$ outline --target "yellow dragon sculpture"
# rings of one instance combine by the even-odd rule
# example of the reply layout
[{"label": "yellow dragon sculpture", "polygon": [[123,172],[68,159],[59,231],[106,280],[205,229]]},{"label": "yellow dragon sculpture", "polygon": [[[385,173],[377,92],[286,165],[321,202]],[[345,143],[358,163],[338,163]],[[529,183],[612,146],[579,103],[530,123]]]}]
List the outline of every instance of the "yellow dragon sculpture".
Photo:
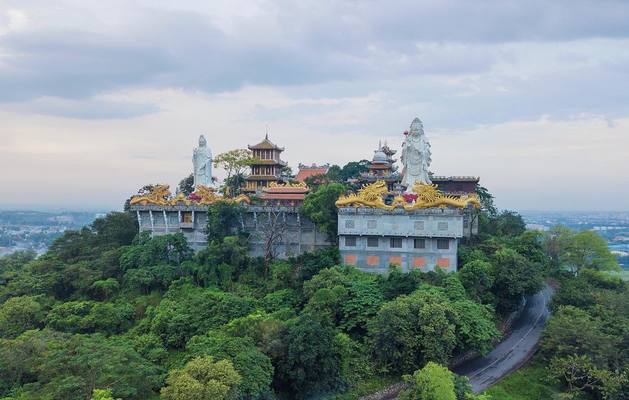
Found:
[{"label": "yellow dragon sculpture", "polygon": [[349,206],[358,207],[368,207],[389,210],[401,207],[407,210],[411,210],[438,207],[450,207],[464,208],[470,205],[476,208],[480,208],[480,203],[476,195],[471,196],[467,195],[459,197],[446,195],[437,189],[437,186],[433,184],[416,183],[413,187],[413,191],[417,197],[413,203],[408,203],[403,196],[396,196],[393,200],[392,204],[388,205],[384,203],[383,197],[388,191],[385,181],[379,180],[374,183],[363,186],[356,194],[353,193],[346,196],[341,196],[335,203],[337,207],[345,207]]},{"label": "yellow dragon sculpture", "polygon": [[130,203],[132,205],[150,205],[148,204],[157,205],[168,205],[170,201],[171,193],[169,189],[169,185],[160,184],[153,187],[151,191],[145,194],[132,196]]},{"label": "yellow dragon sculpture", "polygon": [[235,198],[227,198],[217,195],[214,189],[202,185],[197,186],[194,193],[188,197],[184,194],[180,192],[173,198],[169,189],[169,185],[156,185],[149,193],[133,196],[130,201],[130,205],[158,205],[162,206],[173,205],[210,205],[219,202],[223,202],[239,204],[246,203],[250,205],[251,201],[247,195],[240,195]]}]

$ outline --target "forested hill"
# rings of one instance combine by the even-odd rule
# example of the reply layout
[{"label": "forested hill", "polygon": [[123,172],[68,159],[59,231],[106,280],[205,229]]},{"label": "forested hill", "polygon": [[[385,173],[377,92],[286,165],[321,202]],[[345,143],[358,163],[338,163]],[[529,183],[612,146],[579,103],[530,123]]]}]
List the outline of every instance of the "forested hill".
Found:
[{"label": "forested hill", "polygon": [[[72,399],[298,399],[318,397],[350,399],[411,373],[409,389],[402,395],[407,399],[437,399],[429,393],[446,393],[438,399],[475,399],[466,381],[443,368],[455,356],[469,352],[487,352],[500,334],[498,328],[503,317],[515,309],[524,295],[538,291],[547,276],[563,276],[573,294],[593,279],[609,291],[605,300],[593,293],[584,304],[564,293],[558,313],[563,319],[550,324],[553,329],[574,318],[594,319],[587,309],[600,301],[618,301],[613,293],[626,289],[623,283],[587,270],[611,268],[604,250],[590,248],[580,256],[570,252],[570,272],[561,272],[567,254],[566,243],[576,243],[575,233],[545,239],[537,232],[525,232],[522,220],[517,214],[485,212],[481,219],[482,236],[460,248],[460,273],[450,274],[413,272],[406,275],[393,268],[387,276],[368,274],[339,264],[336,248],[284,261],[249,259],[245,234],[220,229],[227,222],[210,218],[212,237],[207,248],[194,255],[181,234],[152,238],[137,234],[135,217],[125,213],[112,213],[79,231],[66,232],[40,258],[25,252],[0,258],[0,399]],[[607,371],[621,383],[620,365],[628,359],[621,350],[612,362],[587,361]],[[613,330],[612,320],[601,320],[599,329]],[[608,344],[606,337],[597,336],[600,346]],[[562,347],[560,358],[573,351]],[[552,346],[548,345],[548,358],[554,357]],[[609,308],[606,313],[623,312]]]}]

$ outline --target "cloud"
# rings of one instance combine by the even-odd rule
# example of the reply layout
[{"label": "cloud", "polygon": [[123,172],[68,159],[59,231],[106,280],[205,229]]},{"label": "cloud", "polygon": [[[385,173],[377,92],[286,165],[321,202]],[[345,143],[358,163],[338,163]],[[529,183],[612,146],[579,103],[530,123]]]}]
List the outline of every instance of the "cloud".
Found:
[{"label": "cloud", "polygon": [[[390,82],[446,78],[455,79],[479,79],[480,83],[502,65],[512,63],[516,69],[526,62],[514,57],[514,43],[525,43],[530,55],[543,66],[548,61],[537,58],[544,53],[544,43],[566,42],[573,50],[572,57],[590,59],[589,55],[569,41],[603,38],[609,52],[621,52],[629,32],[629,26],[624,23],[629,15],[629,3],[614,1],[527,2],[493,1],[477,2],[403,1],[384,7],[378,2],[284,1],[254,3],[249,14],[235,11],[228,6],[208,10],[200,3],[160,5],[122,2],[116,7],[104,8],[94,3],[43,9],[28,2],[15,2],[22,10],[12,9],[5,14],[5,25],[21,25],[22,29],[9,29],[0,39],[0,102],[26,101],[44,96],[81,99],[128,88],[181,88],[212,93],[235,90],[247,85],[296,86],[349,82],[360,85],[363,79],[381,87]],[[586,71],[588,80],[616,68],[621,75],[629,61],[604,66],[590,66]],[[510,76],[498,76],[497,88],[510,86]],[[434,96],[439,97],[450,92],[446,83]],[[569,65],[574,59],[564,58],[563,65]]]},{"label": "cloud", "polygon": [[[345,162],[370,156],[381,137],[395,147],[414,116],[420,116],[434,144],[436,169],[447,174],[478,174],[498,196],[498,203],[504,207],[560,208],[563,193],[577,199],[582,208],[600,207],[595,197],[582,195],[577,177],[594,182],[597,192],[618,200],[629,195],[618,188],[621,181],[627,187],[624,161],[629,115],[629,2],[608,0],[510,1],[398,0],[389,2],[314,0],[234,0],[227,2],[148,0],[113,0],[106,2],[60,0],[44,8],[38,0],[5,0],[0,12],[0,168],[21,173],[0,175],[0,186],[13,188],[11,202],[48,193],[52,203],[95,202],[115,206],[144,183],[164,181],[176,184],[190,169],[190,151],[201,132],[207,135],[215,153],[258,142],[268,123],[273,140],[287,147],[285,157],[294,167],[299,162]],[[539,201],[539,184],[549,199]]]}]

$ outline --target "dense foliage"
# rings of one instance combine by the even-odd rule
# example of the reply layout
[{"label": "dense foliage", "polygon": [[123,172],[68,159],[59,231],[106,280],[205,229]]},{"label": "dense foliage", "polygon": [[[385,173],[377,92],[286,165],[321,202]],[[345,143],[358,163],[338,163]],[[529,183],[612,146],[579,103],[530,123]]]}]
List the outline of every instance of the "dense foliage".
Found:
[{"label": "dense foliage", "polygon": [[[544,276],[561,270],[560,265],[570,263],[554,304],[556,315],[550,323],[542,350],[550,360],[550,375],[576,389],[601,396],[626,388],[626,350],[628,341],[626,286],[598,271],[611,267],[605,253],[596,246],[583,255],[573,252],[581,237],[573,234],[554,243],[536,233],[526,232],[518,214],[483,211],[481,221],[486,233],[461,247],[459,273],[389,271],[387,275],[368,274],[340,264],[335,247],[287,260],[261,260],[248,257],[246,236],[230,228],[240,216],[236,206],[218,205],[210,209],[208,223],[210,238],[207,248],[194,254],[181,234],[158,236],[138,235],[135,220],[129,213],[112,213],[81,230],[65,232],[42,257],[20,252],[0,259],[0,398],[13,399],[252,399],[301,399],[353,390],[363,382],[406,374],[410,385],[404,399],[473,399],[467,383],[437,364],[447,365],[454,357],[469,352],[486,353],[500,335],[497,327],[502,318],[518,307],[523,297],[542,288]],[[323,184],[308,199],[303,210],[328,230],[334,231],[333,201],[344,188],[341,184]],[[575,370],[588,372],[588,385],[565,374]]]}]

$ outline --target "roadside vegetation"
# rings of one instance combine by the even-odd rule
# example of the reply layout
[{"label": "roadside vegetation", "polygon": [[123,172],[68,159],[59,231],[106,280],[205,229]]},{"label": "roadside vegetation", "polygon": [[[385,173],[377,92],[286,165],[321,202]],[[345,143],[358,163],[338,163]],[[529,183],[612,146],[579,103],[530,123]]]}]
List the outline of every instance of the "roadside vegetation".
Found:
[{"label": "roadside vegetation", "polygon": [[[557,315],[550,323],[542,351],[560,385],[580,393],[609,393],[608,388],[622,388],[622,369],[626,364],[627,333],[618,322],[618,316],[626,315],[626,286],[620,281],[592,270],[614,268],[600,248],[579,256],[571,252],[569,273],[559,272],[553,257],[567,257],[562,241],[557,251],[540,233],[526,232],[519,214],[495,212],[486,193],[481,221],[482,235],[461,247],[460,273],[418,272],[403,273],[394,267],[387,276],[368,274],[340,264],[335,247],[287,260],[248,258],[246,233],[231,229],[240,209],[222,204],[210,206],[208,228],[210,234],[208,247],[194,255],[181,234],[151,238],[138,232],[133,214],[112,213],[81,230],[67,232],[37,259],[32,253],[17,253],[0,259],[0,400],[67,399],[303,399],[316,397],[348,399],[403,378],[410,384],[402,395],[404,399],[487,399],[485,395],[472,395],[468,382],[445,369],[454,357],[470,352],[484,354],[501,335],[497,328],[503,318],[517,308],[523,296],[537,292],[548,275],[558,276],[563,286],[553,306]],[[315,213],[332,231],[336,216],[330,199],[340,190],[337,183],[322,182],[304,204],[304,213]],[[592,373],[593,379],[605,379],[605,389],[580,390],[581,383],[562,379],[574,363]],[[584,287],[592,292],[592,297],[584,296]]]}]

